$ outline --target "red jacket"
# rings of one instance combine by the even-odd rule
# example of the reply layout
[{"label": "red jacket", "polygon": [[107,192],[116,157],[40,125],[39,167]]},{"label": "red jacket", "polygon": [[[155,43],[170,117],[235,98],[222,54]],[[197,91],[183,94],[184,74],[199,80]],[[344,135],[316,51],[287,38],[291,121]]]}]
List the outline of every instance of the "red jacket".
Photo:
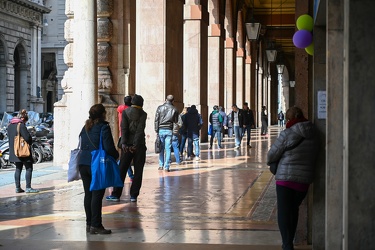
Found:
[{"label": "red jacket", "polygon": [[121,126],[122,116],[122,112],[126,109],[130,107],[124,104],[123,104],[119,106],[118,106],[117,110],[118,114],[119,126],[118,126],[120,135],[121,137]]}]

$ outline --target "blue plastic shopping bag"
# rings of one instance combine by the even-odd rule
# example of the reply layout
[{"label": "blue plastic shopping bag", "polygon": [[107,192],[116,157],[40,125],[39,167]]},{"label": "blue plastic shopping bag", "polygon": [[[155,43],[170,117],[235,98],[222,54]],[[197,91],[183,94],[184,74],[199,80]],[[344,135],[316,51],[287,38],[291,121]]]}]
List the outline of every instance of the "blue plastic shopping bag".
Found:
[{"label": "blue plastic shopping bag", "polygon": [[112,156],[108,155],[102,147],[102,134],[101,132],[100,139],[99,149],[91,152],[92,158],[91,167],[92,175],[92,179],[90,187],[90,191],[104,189],[108,187],[123,187],[124,185],[123,181],[121,180],[120,175],[119,167],[116,161]]}]

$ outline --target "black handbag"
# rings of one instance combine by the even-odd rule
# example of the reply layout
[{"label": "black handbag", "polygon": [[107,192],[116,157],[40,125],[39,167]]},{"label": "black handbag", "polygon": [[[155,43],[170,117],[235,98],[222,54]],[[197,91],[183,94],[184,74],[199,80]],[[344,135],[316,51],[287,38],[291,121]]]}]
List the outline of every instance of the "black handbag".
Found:
[{"label": "black handbag", "polygon": [[157,135],[155,142],[155,153],[157,153],[157,154],[161,152],[161,147],[162,147],[160,139],[161,138]]}]

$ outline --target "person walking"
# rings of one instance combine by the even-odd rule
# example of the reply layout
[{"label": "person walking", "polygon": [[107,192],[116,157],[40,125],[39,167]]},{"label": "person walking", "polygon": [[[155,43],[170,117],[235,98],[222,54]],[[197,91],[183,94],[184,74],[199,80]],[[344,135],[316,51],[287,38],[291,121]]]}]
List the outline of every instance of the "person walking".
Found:
[{"label": "person walking", "polygon": [[178,119],[178,123],[174,123],[173,128],[172,143],[172,147],[177,165],[179,165],[182,163],[182,159],[180,156],[180,149],[179,131],[183,124],[181,116],[179,114]]},{"label": "person walking", "polygon": [[[179,133],[181,137],[180,146],[179,144],[180,155],[180,159],[183,160],[183,154],[184,154],[187,137],[187,131],[183,123],[179,130]],[[184,107],[182,112],[180,113],[179,117],[180,117],[182,122],[184,121],[184,117],[187,112],[189,108],[188,107]]]},{"label": "person walking", "polygon": [[304,117],[301,109],[297,107],[291,107],[286,113],[287,122],[286,129],[280,132],[279,136],[272,145],[267,155],[267,165],[276,164],[278,165],[275,177],[276,183],[277,204],[278,216],[277,214],[279,228],[282,239],[282,250],[294,250],[293,242],[295,235],[298,222],[299,208],[307,193],[309,186],[313,182],[313,177],[315,162],[317,155],[317,145],[314,130],[314,125]]},{"label": "person walking", "polygon": [[221,106],[219,106],[219,112],[223,118],[223,122],[221,124],[221,142],[224,142],[225,130],[227,126],[227,116],[225,112],[224,113],[224,108]]},{"label": "person walking", "polygon": [[106,121],[106,112],[105,107],[101,104],[94,104],[89,111],[89,119],[87,119],[79,135],[81,140],[81,149],[82,151],[79,160],[79,171],[82,179],[84,191],[84,205],[86,216],[86,232],[93,234],[110,234],[111,230],[105,229],[102,223],[102,200],[104,196],[105,189],[89,191],[92,178],[91,167],[91,158],[92,160],[91,151],[99,149],[100,137],[102,133],[102,137],[103,149],[111,156],[116,159],[120,156],[115,146],[110,126]]},{"label": "person walking", "polygon": [[242,110],[238,108],[236,104],[235,103],[232,107],[231,120],[233,125],[235,137],[235,149],[239,149],[241,145],[242,136],[243,120],[243,112]]},{"label": "person walking", "polygon": [[284,126],[284,114],[281,110],[278,115],[279,126],[282,127]]},{"label": "person walking", "polygon": [[[132,105],[131,103],[132,97],[129,95],[124,97],[124,104],[119,105],[117,109],[118,114],[119,128],[119,132],[120,136],[119,140],[121,140],[121,126],[122,116],[122,112],[128,108]],[[132,167],[129,167],[127,173],[131,181],[132,181],[134,176],[133,172]],[[122,180],[125,181],[125,178],[126,174],[122,171],[124,170],[120,169],[120,172]]]},{"label": "person walking", "polygon": [[261,135],[267,135],[268,127],[268,115],[267,111],[266,106],[264,106],[262,107],[261,116]]},{"label": "person walking", "polygon": [[218,109],[219,109],[217,105],[216,104],[213,108],[213,110],[209,117],[209,120],[212,126],[212,134],[210,140],[210,144],[209,149],[212,149],[213,141],[215,137],[217,138],[218,148],[220,149],[222,148],[221,143],[221,133],[223,120],[224,120]]},{"label": "person walking", "polygon": [[179,112],[178,112],[177,108],[173,106],[174,99],[173,95],[168,95],[164,104],[158,106],[155,116],[154,127],[155,131],[159,137],[161,142],[162,148],[159,154],[159,170],[164,170],[169,172],[170,165],[171,151],[171,147],[173,132],[173,127],[174,123],[178,123]]},{"label": "person walking", "polygon": [[198,112],[195,105],[192,105],[188,111],[184,118],[184,126],[185,126],[187,130],[188,140],[188,154],[187,158],[192,161],[193,155],[193,143],[194,145],[194,156],[195,154],[194,160],[199,161],[200,159],[199,133],[201,128],[203,124],[203,121],[201,116]]},{"label": "person walking", "polygon": [[251,141],[251,129],[254,128],[255,124],[253,112],[249,107],[247,102],[245,102],[243,106],[243,125],[242,138],[244,135],[246,131],[247,139],[247,147],[251,148],[250,139]]},{"label": "person walking", "polygon": [[18,113],[16,117],[12,118],[7,128],[7,132],[9,140],[9,161],[15,163],[16,167],[14,176],[16,189],[15,190],[16,193],[21,193],[25,192],[21,187],[20,179],[23,167],[24,165],[26,170],[25,177],[26,185],[26,193],[37,193],[40,191],[31,187],[32,174],[33,170],[33,162],[32,155],[30,152],[30,156],[24,157],[16,157],[14,149],[14,139],[18,134],[19,129],[19,133],[30,146],[32,143],[32,137],[28,131],[25,124],[28,120],[28,112],[24,109]]},{"label": "person walking", "polygon": [[231,118],[232,116],[232,111],[228,113],[227,116],[227,128],[228,138],[232,138],[233,136],[233,123]]},{"label": "person walking", "polygon": [[[137,198],[139,195],[143,179],[143,172],[146,159],[146,153],[147,149],[146,146],[145,133],[144,131],[146,126],[147,114],[143,109],[144,100],[141,95],[134,95],[132,99],[132,106],[123,111],[122,115],[121,132],[122,133],[121,142],[122,153],[120,163],[120,168],[124,174],[131,166],[132,161],[134,165],[134,175],[130,190],[130,202],[137,202]],[[114,187],[110,196],[105,197],[107,200],[118,201],[123,191],[123,187]]]}]

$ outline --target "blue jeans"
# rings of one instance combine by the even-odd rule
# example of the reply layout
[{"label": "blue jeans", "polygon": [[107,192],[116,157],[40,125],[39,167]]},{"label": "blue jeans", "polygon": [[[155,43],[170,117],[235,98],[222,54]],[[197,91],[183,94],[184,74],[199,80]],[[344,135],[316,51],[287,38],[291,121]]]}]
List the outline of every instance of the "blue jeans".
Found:
[{"label": "blue jeans", "polygon": [[239,126],[234,126],[235,140],[235,146],[241,146],[242,134],[242,128]]},{"label": "blue jeans", "polygon": [[172,130],[164,129],[159,129],[159,135],[161,142],[161,151],[159,154],[159,166],[164,167],[165,170],[169,169],[170,160],[171,156],[171,152],[172,136]]},{"label": "blue jeans", "polygon": [[216,136],[218,144],[218,145],[221,149],[221,127],[219,126],[213,126],[212,130],[212,134],[210,140],[210,145],[212,148],[214,137]]},{"label": "blue jeans", "polygon": [[196,153],[194,153],[196,157],[199,157],[200,156],[199,141],[199,137],[195,138],[194,139],[189,137],[188,140],[188,157],[190,157],[192,155],[193,151],[193,142],[194,144],[194,152]]},{"label": "blue jeans", "polygon": [[246,127],[242,128],[242,138],[244,135],[246,131],[247,137],[247,145],[250,145],[251,135],[251,125],[246,125],[244,126]]},{"label": "blue jeans", "polygon": [[179,152],[180,154],[179,147],[179,140],[178,136],[174,135],[172,137],[172,146],[176,161],[176,163],[180,163],[181,161],[180,162],[180,157]]},{"label": "blue jeans", "polygon": [[187,135],[185,134],[181,134],[181,142],[179,146],[180,154],[182,155],[184,151],[187,138]]}]

